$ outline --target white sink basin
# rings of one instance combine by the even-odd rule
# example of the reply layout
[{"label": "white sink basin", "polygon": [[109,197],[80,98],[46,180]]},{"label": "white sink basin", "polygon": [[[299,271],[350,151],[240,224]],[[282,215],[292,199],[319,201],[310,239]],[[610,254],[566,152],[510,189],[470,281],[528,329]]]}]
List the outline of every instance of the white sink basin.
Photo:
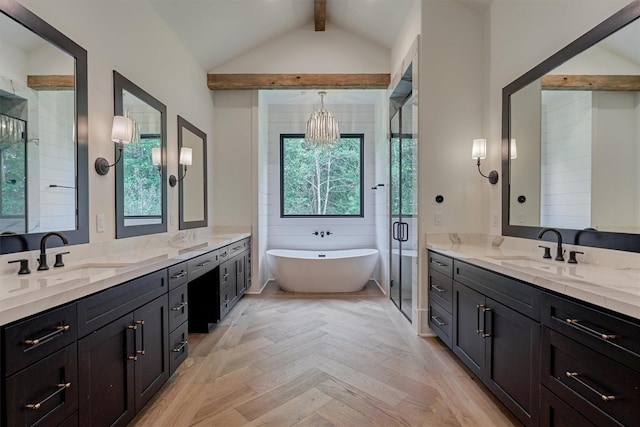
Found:
[{"label": "white sink basin", "polygon": [[73,266],[53,269],[45,273],[39,273],[43,279],[61,281],[71,280],[89,277],[105,273],[113,274],[130,268],[135,264],[129,263],[89,263]]}]

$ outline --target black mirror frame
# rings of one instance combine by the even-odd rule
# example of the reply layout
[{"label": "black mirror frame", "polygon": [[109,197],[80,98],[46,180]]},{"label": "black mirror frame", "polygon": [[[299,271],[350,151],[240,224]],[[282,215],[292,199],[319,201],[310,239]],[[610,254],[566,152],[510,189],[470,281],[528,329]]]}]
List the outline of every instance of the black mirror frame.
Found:
[{"label": "black mirror frame", "polygon": [[202,131],[182,117],[177,115],[178,133],[178,159],[183,142],[183,129],[187,129],[202,139],[203,147],[203,154],[202,159],[192,159],[195,161],[202,161],[203,171],[203,187],[204,209],[204,219],[201,221],[184,221],[184,202],[183,195],[184,188],[183,184],[184,174],[183,168],[179,167],[178,171],[179,197],[179,230],[207,227],[208,223],[208,201],[207,172],[207,135]]},{"label": "black mirror frame", "polygon": [[[87,51],[35,14],[14,0],[0,0],[0,13],[2,13],[70,55],[75,58],[75,91],[76,115],[76,230],[62,230],[67,238],[70,244],[80,244],[89,242],[89,212],[88,189],[88,90]],[[32,233],[28,234],[7,235],[0,236],[0,254],[5,254],[39,249],[40,241],[45,233]],[[60,243],[53,242],[54,247]]]},{"label": "black mirror frame", "polygon": [[[634,1],[526,73],[508,85],[503,88],[502,103],[502,234],[508,236],[535,239],[542,227],[509,225],[510,189],[510,96],[533,81],[541,77],[581,52],[597,43],[640,17],[640,0]],[[559,229],[565,242],[572,244],[633,252],[640,252],[640,234],[605,232],[587,230]]]},{"label": "black mirror frame", "polygon": [[[116,201],[116,238],[123,238],[149,234],[162,233],[167,231],[167,172],[166,161],[167,139],[167,110],[165,105],[138,86],[114,70],[113,72],[114,92],[114,115],[124,115],[123,100],[123,90],[127,91],[157,110],[161,113],[161,139],[162,163],[161,172],[162,216],[161,223],[157,224],[136,225],[132,226],[125,226],[124,221],[124,169],[121,162],[115,165]],[[114,157],[116,154],[117,148],[114,147]]]}]

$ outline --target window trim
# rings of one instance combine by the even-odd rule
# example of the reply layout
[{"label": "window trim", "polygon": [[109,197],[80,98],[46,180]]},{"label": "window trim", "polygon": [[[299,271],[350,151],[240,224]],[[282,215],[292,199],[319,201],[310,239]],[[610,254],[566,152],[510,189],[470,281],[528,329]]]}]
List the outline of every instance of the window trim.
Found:
[{"label": "window trim", "polygon": [[286,139],[299,139],[304,138],[304,134],[294,133],[284,133],[280,134],[279,159],[279,175],[280,197],[280,218],[364,218],[365,215],[364,210],[365,206],[364,201],[364,181],[365,173],[364,152],[365,148],[364,143],[364,133],[341,133],[341,139],[346,138],[356,138],[360,140],[360,203],[359,214],[347,215],[288,215],[284,214],[284,169],[283,165],[284,157],[284,144]]}]

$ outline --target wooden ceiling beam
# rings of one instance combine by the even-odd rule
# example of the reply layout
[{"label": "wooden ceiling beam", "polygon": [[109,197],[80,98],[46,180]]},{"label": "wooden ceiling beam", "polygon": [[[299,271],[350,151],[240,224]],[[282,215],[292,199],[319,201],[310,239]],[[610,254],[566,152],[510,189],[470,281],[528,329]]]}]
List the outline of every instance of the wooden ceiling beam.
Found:
[{"label": "wooden ceiling beam", "polygon": [[326,0],[314,0],[314,19],[315,31],[325,31],[326,17]]},{"label": "wooden ceiling beam", "polygon": [[74,75],[27,75],[27,86],[32,89],[37,90],[71,90],[75,89],[75,80]]},{"label": "wooden ceiling beam", "polygon": [[207,79],[209,90],[245,90],[268,89],[386,89],[390,83],[390,74],[385,74],[208,74]]},{"label": "wooden ceiling beam", "polygon": [[563,90],[608,91],[640,91],[640,76],[636,75],[546,75],[541,78],[541,88],[547,90]]}]

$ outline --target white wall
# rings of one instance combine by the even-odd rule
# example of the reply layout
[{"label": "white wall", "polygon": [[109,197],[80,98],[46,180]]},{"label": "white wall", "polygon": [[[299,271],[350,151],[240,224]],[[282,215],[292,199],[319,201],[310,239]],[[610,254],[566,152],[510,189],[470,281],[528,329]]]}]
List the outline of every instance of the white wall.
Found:
[{"label": "white wall", "polygon": [[591,226],[591,205],[592,149],[592,91],[542,91],[542,126],[540,174],[541,180],[540,213],[540,225],[546,227],[584,229]]},{"label": "white wall", "polygon": [[[364,198],[363,202],[364,218],[280,218],[280,134],[304,133],[305,123],[316,105],[269,105],[268,177],[269,181],[268,218],[268,247],[273,248],[321,250],[376,247],[375,222],[375,191],[370,189],[374,184],[375,173],[376,107],[370,104],[348,105],[341,104],[327,106],[337,119],[342,134],[349,133],[364,134]],[[316,231],[331,231],[332,235],[324,237],[312,235]]]},{"label": "white wall", "polygon": [[328,22],[324,32],[315,32],[311,25],[306,24],[301,27],[235,58],[211,71],[213,73],[389,73],[389,53],[386,49],[351,33]]},{"label": "white wall", "polygon": [[[89,143],[89,188],[90,238],[92,242],[112,240],[115,236],[115,174],[112,172],[105,176],[98,176],[93,170],[93,161],[100,156],[113,160],[113,146],[110,140],[110,130],[113,113],[113,85],[112,70],[116,70],[165,104],[167,108],[168,174],[177,174],[177,114],[181,115],[209,135],[213,135],[213,107],[210,93],[206,85],[206,71],[201,69],[195,60],[184,48],[147,1],[94,1],[60,0],[53,2],[46,0],[20,0],[24,5],[76,42],[88,51]],[[178,200],[178,186],[168,189],[169,232],[177,232]],[[99,213],[104,213],[106,229],[104,233],[97,233],[95,217]],[[210,216],[215,205],[211,185],[209,193]],[[209,153],[211,166],[214,152],[210,146]]]}]

